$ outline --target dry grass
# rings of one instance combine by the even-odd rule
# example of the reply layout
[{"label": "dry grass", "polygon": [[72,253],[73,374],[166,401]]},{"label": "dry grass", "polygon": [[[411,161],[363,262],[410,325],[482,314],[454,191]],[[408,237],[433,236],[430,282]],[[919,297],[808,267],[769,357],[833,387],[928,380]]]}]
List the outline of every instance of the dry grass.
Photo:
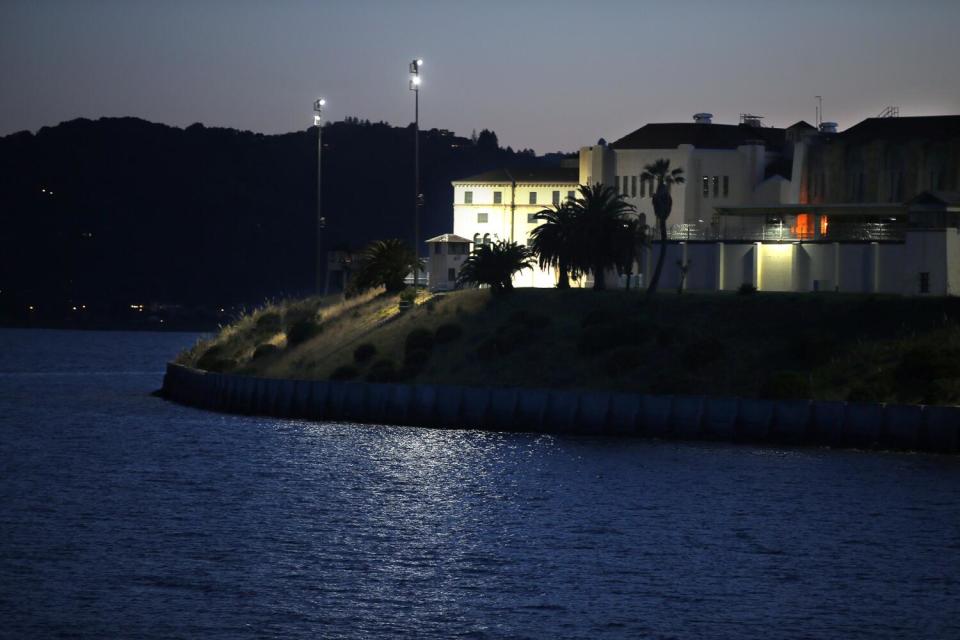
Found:
[{"label": "dry grass", "polygon": [[[802,379],[805,394],[826,399],[871,399],[949,403],[960,401],[960,369],[933,368],[935,393],[924,394],[923,385],[903,384],[906,369],[900,363],[941,346],[960,351],[960,300],[817,294],[660,294],[651,301],[638,292],[522,289],[498,298],[486,290],[470,290],[435,296],[422,295],[414,309],[400,314],[396,298],[374,293],[342,303],[312,299],[268,305],[226,327],[218,336],[182,355],[180,361],[197,366],[211,349],[227,363],[224,369],[273,377],[325,379],[342,366],[355,366],[363,379],[375,365],[389,360],[405,379],[425,382],[563,388],[603,388],[659,393],[759,396],[771,393],[770,379]],[[443,324],[455,324],[463,331],[457,340],[435,345],[423,366],[404,369],[406,337],[415,329],[425,329],[433,334]],[[286,345],[285,333],[294,319],[319,318],[322,333],[300,345]],[[353,363],[353,351],[364,342],[373,345],[377,356],[360,365]],[[259,360],[251,359],[258,345],[275,344],[280,350]]]}]

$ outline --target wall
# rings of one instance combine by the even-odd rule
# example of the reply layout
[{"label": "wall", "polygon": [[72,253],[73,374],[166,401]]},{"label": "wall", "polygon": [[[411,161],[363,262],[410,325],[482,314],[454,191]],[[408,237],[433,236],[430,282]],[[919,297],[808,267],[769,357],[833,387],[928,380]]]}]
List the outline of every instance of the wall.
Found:
[{"label": "wall", "polygon": [[462,428],[602,436],[633,436],[892,449],[916,449],[950,453],[957,452],[960,439],[960,407],[933,407],[863,403],[758,400],[693,396],[658,396],[600,391],[564,391],[540,389],[462,387],[449,385],[412,385],[263,379],[201,371],[170,363],[164,380],[163,393],[166,398],[192,406],[219,411],[284,418],[448,428]]}]

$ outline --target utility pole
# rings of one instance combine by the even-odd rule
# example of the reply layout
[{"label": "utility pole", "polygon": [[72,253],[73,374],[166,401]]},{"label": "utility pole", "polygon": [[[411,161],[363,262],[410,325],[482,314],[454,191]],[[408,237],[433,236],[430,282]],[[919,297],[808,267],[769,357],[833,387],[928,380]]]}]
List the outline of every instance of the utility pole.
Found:
[{"label": "utility pole", "polygon": [[409,88],[414,92],[415,100],[414,145],[414,170],[415,194],[413,247],[415,259],[413,267],[414,277],[413,287],[418,288],[419,282],[419,210],[422,203],[422,195],[420,191],[419,166],[419,104],[420,68],[424,61],[418,58],[413,60],[409,66],[410,75]]},{"label": "utility pole", "polygon": [[325,257],[323,252],[322,241],[323,231],[325,227],[325,221],[322,210],[322,111],[325,104],[325,99],[319,97],[314,104],[314,123],[317,128],[317,175],[316,216],[316,293],[326,295],[323,277],[325,269]]}]

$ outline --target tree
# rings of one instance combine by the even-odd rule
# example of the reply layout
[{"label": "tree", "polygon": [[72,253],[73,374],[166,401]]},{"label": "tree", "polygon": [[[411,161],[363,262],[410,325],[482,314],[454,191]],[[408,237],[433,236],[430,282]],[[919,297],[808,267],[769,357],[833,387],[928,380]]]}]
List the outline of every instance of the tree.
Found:
[{"label": "tree", "polygon": [[569,203],[576,218],[576,240],[578,248],[575,252],[575,266],[594,273],[594,290],[602,290],[606,288],[604,274],[606,269],[617,265],[616,249],[623,241],[629,214],[635,211],[635,207],[625,201],[621,195],[612,187],[597,183],[591,186],[580,185],[578,198]]},{"label": "tree", "polygon": [[530,246],[533,252],[538,258],[538,263],[541,268],[554,267],[558,273],[557,289],[570,289],[569,277],[579,277],[581,272],[578,267],[579,263],[576,258],[577,242],[577,214],[569,202],[563,202],[542,210],[534,215],[535,219],[543,221],[542,225],[537,226],[530,234]]},{"label": "tree", "polygon": [[489,285],[494,293],[504,293],[513,290],[512,278],[516,273],[533,267],[533,258],[530,250],[512,241],[501,240],[488,245],[481,245],[465,260],[458,277],[458,284]]},{"label": "tree", "polygon": [[624,223],[624,232],[617,235],[614,250],[614,254],[618,273],[626,276],[625,290],[629,290],[634,267],[643,247],[649,245],[649,228],[638,219],[633,219]]},{"label": "tree", "polygon": [[405,288],[404,278],[414,269],[421,266],[413,250],[404,241],[397,239],[389,239],[372,242],[362,253],[360,267],[352,281],[358,290],[364,290],[383,285],[388,293],[397,293]]},{"label": "tree", "polygon": [[670,160],[661,158],[645,166],[641,179],[656,183],[656,190],[652,199],[659,232],[660,250],[655,270],[646,292],[651,295],[656,292],[665,259],[667,240],[667,230],[666,223],[672,209],[672,198],[670,194],[670,189],[673,184],[681,184],[685,182],[682,168],[670,169]]}]

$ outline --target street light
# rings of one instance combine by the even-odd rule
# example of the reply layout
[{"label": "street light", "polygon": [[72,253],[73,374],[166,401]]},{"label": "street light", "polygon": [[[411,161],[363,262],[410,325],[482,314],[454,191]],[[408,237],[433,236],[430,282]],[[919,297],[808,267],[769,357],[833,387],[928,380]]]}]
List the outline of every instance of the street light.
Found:
[{"label": "street light", "polygon": [[423,64],[423,60],[418,58],[412,61],[409,66],[410,77],[409,84],[409,89],[414,92],[415,100],[414,145],[415,200],[414,215],[414,248],[415,262],[413,266],[414,276],[414,288],[418,288],[419,280],[419,209],[422,203],[422,196],[420,192],[419,175],[419,90],[421,82],[420,68]]},{"label": "street light", "polygon": [[317,158],[317,189],[316,208],[317,212],[316,231],[316,291],[325,295],[327,290],[322,281],[324,268],[324,258],[322,250],[322,236],[325,225],[325,219],[322,212],[322,115],[326,102],[324,98],[318,98],[314,103],[314,124],[317,128],[318,135]]}]

